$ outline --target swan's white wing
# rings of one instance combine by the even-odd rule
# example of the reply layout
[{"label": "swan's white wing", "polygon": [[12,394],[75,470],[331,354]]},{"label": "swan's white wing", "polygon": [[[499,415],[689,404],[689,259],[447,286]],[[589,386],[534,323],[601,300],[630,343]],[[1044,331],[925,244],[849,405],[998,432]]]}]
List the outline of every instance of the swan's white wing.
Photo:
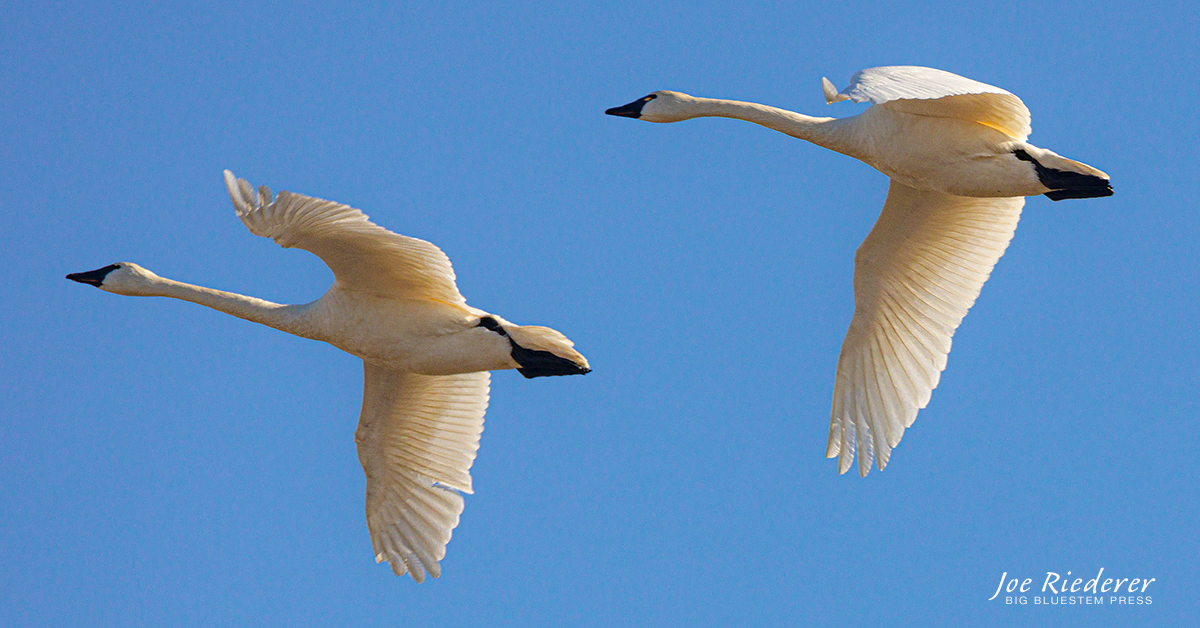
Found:
[{"label": "swan's white wing", "polygon": [[320,257],[334,273],[337,284],[344,290],[363,292],[385,297],[432,298],[459,304],[466,303],[456,287],[456,279],[450,261],[442,251],[429,242],[396,234],[373,223],[360,210],[338,203],[283,191],[275,199],[264,185],[256,192],[245,179],[237,179],[227,169],[224,174],[227,188],[239,217],[254,235],[272,238],[283,247],[304,249]]},{"label": "swan's white wing", "polygon": [[366,516],[377,562],[389,561],[396,576],[409,572],[415,581],[422,582],[427,572],[434,577],[440,576],[440,562],[465,504],[460,492],[472,493],[470,468],[476,455],[488,400],[490,375],[488,371],[444,376],[429,376],[399,372],[364,362],[364,392],[362,413],[356,435],[359,457],[366,476]]},{"label": "swan's white wing", "polygon": [[854,280],[855,312],[838,361],[827,457],[839,456],[839,473],[848,471],[858,450],[860,475],[867,476],[873,458],[881,471],[907,427],[911,426],[919,409],[926,406],[945,366],[953,335],[1013,236],[1025,198],[966,198],[913,189],[892,180],[882,214],[856,254]]},{"label": "swan's white wing", "polygon": [[948,117],[976,122],[997,130],[1017,140],[1025,140],[1031,132],[1031,117],[1029,111],[1018,97],[1005,90],[937,69],[913,66],[890,66],[863,70],[855,74],[847,88],[837,94],[828,79],[823,79],[827,102],[846,100],[884,105],[902,112],[935,117]]}]

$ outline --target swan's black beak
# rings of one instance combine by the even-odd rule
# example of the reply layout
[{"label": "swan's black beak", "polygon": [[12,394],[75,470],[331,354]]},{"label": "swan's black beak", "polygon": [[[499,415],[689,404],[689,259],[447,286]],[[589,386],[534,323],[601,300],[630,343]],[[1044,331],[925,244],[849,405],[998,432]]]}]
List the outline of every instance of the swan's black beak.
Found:
[{"label": "swan's black beak", "polygon": [[628,117],[636,119],[641,117],[641,112],[646,103],[654,99],[656,96],[652,94],[620,107],[608,108],[605,113],[609,115],[624,117]]},{"label": "swan's black beak", "polygon": [[99,288],[102,284],[104,279],[109,273],[118,268],[119,267],[115,264],[91,271],[79,273],[66,274],[66,278],[70,280],[91,285]]}]

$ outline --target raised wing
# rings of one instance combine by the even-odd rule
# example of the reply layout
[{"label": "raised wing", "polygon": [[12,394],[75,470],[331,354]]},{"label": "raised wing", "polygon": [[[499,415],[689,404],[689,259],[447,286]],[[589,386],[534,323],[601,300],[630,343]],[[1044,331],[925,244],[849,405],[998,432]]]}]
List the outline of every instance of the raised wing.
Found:
[{"label": "raised wing", "polygon": [[239,218],[256,235],[272,238],[282,247],[303,249],[320,257],[331,268],[340,289],[394,298],[433,298],[462,305],[465,301],[456,286],[456,278],[449,259],[441,250],[429,242],[396,234],[373,223],[360,211],[343,204],[283,191],[275,198],[264,185],[255,192],[248,182],[225,170],[224,175],[227,188]]},{"label": "raised wing", "polygon": [[861,70],[853,76],[849,86],[840,92],[826,79],[822,80],[827,103],[847,100],[883,105],[901,112],[927,116],[956,118],[974,122],[990,127],[1018,140],[1025,140],[1031,132],[1031,117],[1029,111],[1018,97],[1005,90],[937,69],[913,66],[893,66]]},{"label": "raised wing", "polygon": [[1013,236],[1025,198],[966,198],[913,189],[892,180],[882,214],[856,254],[854,280],[855,312],[838,361],[827,457],[839,456],[839,474],[848,471],[858,450],[859,475],[866,476],[874,459],[881,471],[907,427],[911,426],[919,409],[926,406],[946,364],[953,335]]},{"label": "raised wing", "polygon": [[481,372],[444,376],[428,376],[399,372],[364,362],[364,392],[362,413],[356,435],[359,457],[366,476],[366,517],[377,562],[388,560],[396,576],[408,572],[416,582],[423,582],[426,573],[440,577],[440,562],[465,504],[460,492],[472,493],[469,470],[476,456],[489,394],[489,372]]}]

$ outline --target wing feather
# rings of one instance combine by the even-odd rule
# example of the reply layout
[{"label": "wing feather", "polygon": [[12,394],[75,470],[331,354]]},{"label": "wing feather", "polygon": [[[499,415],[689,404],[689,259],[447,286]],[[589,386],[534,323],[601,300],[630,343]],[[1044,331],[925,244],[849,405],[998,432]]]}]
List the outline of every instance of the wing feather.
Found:
[{"label": "wing feather", "polygon": [[472,493],[470,469],[477,452],[488,400],[490,374],[483,372],[443,376],[428,376],[399,372],[364,362],[364,385],[363,408],[356,436],[360,461],[367,479],[366,500],[367,521],[377,561],[388,560],[397,576],[407,572],[420,583],[427,573],[438,578],[445,548],[465,506],[460,492]]},{"label": "wing feather", "polygon": [[[872,342],[868,342],[866,356],[869,367],[866,372],[868,409],[867,413],[871,422],[871,432],[874,441],[878,459],[885,464],[890,454],[890,429],[886,424],[892,420],[891,409],[893,395],[885,396],[881,388],[881,381],[883,377],[881,366],[882,362],[877,351],[877,338],[871,338]],[[880,409],[882,412],[870,412],[870,409]]]},{"label": "wing feather", "polygon": [[[900,332],[892,320],[894,316],[885,305],[881,311],[881,323],[886,326],[883,332],[876,337],[881,341],[880,351],[885,355],[891,354],[896,359],[884,362],[888,371],[890,384],[902,398],[912,398],[919,397],[917,385],[920,375],[909,347],[897,336]],[[910,416],[915,416],[915,409],[901,407],[896,409],[902,417],[900,434],[911,423]],[[899,435],[893,435],[890,444],[894,447],[899,441]]]},{"label": "wing feather", "polygon": [[397,234],[375,224],[361,211],[343,204],[283,191],[275,198],[264,185],[256,194],[249,183],[226,170],[224,174],[227,188],[238,216],[253,234],[273,239],[284,248],[299,248],[317,255],[328,265],[341,289],[394,298],[434,298],[456,304],[466,304],[456,286],[456,278],[449,259],[441,250],[429,242]]},{"label": "wing feather", "polygon": [[959,118],[985,125],[1018,140],[1025,140],[1031,132],[1031,117],[1029,111],[1018,97],[1003,89],[938,69],[914,66],[890,66],[861,70],[853,76],[848,87],[835,95],[832,85],[825,79],[825,90],[828,103],[846,100],[884,105],[901,112],[937,117]]},{"label": "wing feather", "polygon": [[894,363],[898,360],[892,360],[890,364],[884,348],[886,338],[881,334],[873,337],[872,356],[876,366],[876,391],[882,402],[885,412],[882,418],[887,422],[883,425],[886,429],[886,442],[889,448],[896,445],[904,429],[905,411],[900,405],[896,394],[887,394],[892,391],[903,394],[905,386],[896,380],[893,370]]},{"label": "wing feather", "polygon": [[839,473],[848,471],[857,453],[860,474],[866,476],[873,461],[881,471],[919,410],[927,404],[945,366],[954,333],[1013,236],[1025,198],[966,198],[913,189],[893,181],[879,219],[855,256],[855,312],[838,361],[827,457],[839,457]]}]

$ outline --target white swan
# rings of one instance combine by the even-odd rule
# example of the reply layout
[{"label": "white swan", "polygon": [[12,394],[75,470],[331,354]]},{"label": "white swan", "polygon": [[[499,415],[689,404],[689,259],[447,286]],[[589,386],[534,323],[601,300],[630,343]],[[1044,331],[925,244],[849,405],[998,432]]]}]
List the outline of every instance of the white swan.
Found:
[{"label": "white swan", "polygon": [[1053,200],[1110,196],[1113,192],[1106,173],[1024,142],[1031,130],[1029,112],[1020,99],[1005,90],[932,68],[901,66],[862,70],[852,77],[850,86],[839,93],[827,79],[822,80],[827,103],[847,100],[873,103],[863,114],[845,119],[817,118],[754,103],[703,98],[661,90],[605,113],[661,123],[711,116],[747,120],[862,160],[892,179],[880,218],[855,254],[855,312],[838,361],[827,457],[839,456],[839,473],[849,470],[857,447],[859,474],[866,477],[873,458],[881,471],[920,408],[925,408],[945,366],[953,334],[1012,237],[1026,196],[1044,194]]},{"label": "white swan", "polygon": [[324,341],[363,359],[365,380],[362,411],[355,438],[366,479],[366,516],[377,562],[389,561],[396,576],[409,572],[416,582],[440,575],[440,561],[465,504],[459,492],[472,493],[470,467],[476,455],[489,395],[489,371],[516,368],[526,377],[589,373],[588,362],[561,333],[545,327],[520,326],[467,305],[457,288],[451,264],[443,252],[431,243],[395,234],[374,224],[360,211],[341,204],[283,191],[275,199],[265,186],[255,192],[248,183],[225,171],[225,182],[239,218],[256,235],[273,238],[280,246],[304,249],[317,255],[334,271],[335,283],[319,300],[303,305],[284,305],[162,278],[136,264],[121,262],[88,272],[71,274],[66,278],[121,295],[170,297],[189,301],[306,338]]}]

